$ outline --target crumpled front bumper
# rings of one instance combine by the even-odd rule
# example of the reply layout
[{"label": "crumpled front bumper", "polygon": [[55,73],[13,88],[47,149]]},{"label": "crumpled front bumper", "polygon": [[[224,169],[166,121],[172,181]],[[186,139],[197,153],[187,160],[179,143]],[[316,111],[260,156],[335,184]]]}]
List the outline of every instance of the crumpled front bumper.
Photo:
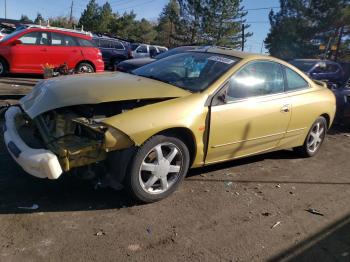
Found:
[{"label": "crumpled front bumper", "polygon": [[17,163],[28,173],[36,177],[40,178],[44,178],[55,179],[59,178],[62,173],[62,169],[60,164],[56,155],[50,151],[45,149],[34,149],[30,147],[23,141],[18,132],[17,129],[20,125],[20,121],[16,120],[17,115],[22,114],[22,112],[20,108],[16,106],[12,106],[7,110],[5,115],[4,138],[5,143],[8,150],[10,154]]}]

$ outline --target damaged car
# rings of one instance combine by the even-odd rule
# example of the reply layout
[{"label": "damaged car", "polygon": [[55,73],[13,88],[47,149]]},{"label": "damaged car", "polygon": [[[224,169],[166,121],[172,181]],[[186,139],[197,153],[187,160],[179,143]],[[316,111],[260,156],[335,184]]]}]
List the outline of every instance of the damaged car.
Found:
[{"label": "damaged car", "polygon": [[94,173],[98,169],[126,188],[136,200],[147,203],[161,200],[175,191],[190,169],[272,151],[291,148],[303,156],[312,157],[318,152],[333,121],[336,109],[334,96],[324,83],[310,80],[303,72],[285,62],[268,56],[254,55],[217,47],[211,47],[167,57],[135,70],[130,74],[120,72],[91,75],[66,76],[40,82],[28,95],[21,99],[19,105],[10,107],[5,113],[4,139],[9,152],[15,161],[28,173],[39,178],[57,179],[64,173],[70,174]]}]

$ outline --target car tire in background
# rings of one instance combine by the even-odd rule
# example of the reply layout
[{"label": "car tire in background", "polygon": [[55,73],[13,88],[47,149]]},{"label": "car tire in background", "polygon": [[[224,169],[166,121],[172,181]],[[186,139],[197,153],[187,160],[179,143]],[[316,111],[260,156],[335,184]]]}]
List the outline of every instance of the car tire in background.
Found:
[{"label": "car tire in background", "polygon": [[299,147],[294,148],[294,151],[303,157],[312,157],[316,155],[319,151],[325,139],[328,128],[327,120],[323,117],[321,116],[314,122],[307,136],[303,145]]},{"label": "car tire in background", "polygon": [[189,151],[183,141],[176,137],[163,135],[156,135],[151,138],[140,147],[136,153],[130,165],[128,174],[126,178],[126,184],[131,195],[138,201],[145,203],[150,203],[158,201],[167,197],[177,189],[186,175],[189,167],[190,159]]},{"label": "car tire in background", "polygon": [[76,68],[77,73],[94,73],[95,71],[94,67],[90,64],[86,62],[82,62],[81,64],[80,62]]},{"label": "car tire in background", "polygon": [[8,73],[8,69],[6,61],[0,58],[0,77],[4,76]]}]

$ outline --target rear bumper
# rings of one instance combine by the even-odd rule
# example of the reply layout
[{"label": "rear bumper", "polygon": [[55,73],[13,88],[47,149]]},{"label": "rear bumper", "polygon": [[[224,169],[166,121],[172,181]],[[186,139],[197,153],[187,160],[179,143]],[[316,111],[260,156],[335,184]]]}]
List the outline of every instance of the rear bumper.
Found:
[{"label": "rear bumper", "polygon": [[97,73],[104,72],[105,66],[105,64],[103,60],[102,59],[98,59],[95,64],[95,69]]},{"label": "rear bumper", "polygon": [[10,154],[17,163],[28,173],[36,177],[40,178],[44,178],[55,179],[59,178],[62,173],[62,169],[60,164],[56,155],[50,151],[45,149],[34,149],[29,147],[22,139],[18,133],[17,128],[21,125],[20,121],[16,117],[22,113],[19,107],[10,107],[7,111],[5,115],[4,140],[7,148]]}]

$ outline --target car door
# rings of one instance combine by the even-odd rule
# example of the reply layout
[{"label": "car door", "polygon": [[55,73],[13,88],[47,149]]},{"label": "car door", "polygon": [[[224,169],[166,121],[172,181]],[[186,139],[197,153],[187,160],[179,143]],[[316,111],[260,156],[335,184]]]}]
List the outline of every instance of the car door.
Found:
[{"label": "car door", "polygon": [[12,59],[12,66],[14,71],[26,73],[43,73],[43,66],[45,62],[45,58],[47,55],[47,49],[49,45],[49,38],[47,32],[36,31],[32,31],[25,34],[18,38],[22,43],[11,47],[10,51]]},{"label": "car door", "polygon": [[282,67],[278,63],[267,61],[253,61],[244,66],[229,79],[224,88],[225,100],[211,107],[209,140],[206,163],[212,163],[245,156],[270,150],[278,146],[279,141],[284,137],[290,120],[291,114],[290,109],[291,107],[290,100],[284,92],[285,81]]},{"label": "car door", "polygon": [[82,54],[78,42],[75,37],[69,35],[56,32],[51,32],[51,44],[48,48],[48,51],[46,59],[46,63],[53,65],[57,67],[65,63],[67,64],[69,68],[74,68],[77,62],[82,60]]},{"label": "car door", "polygon": [[281,146],[285,148],[297,146],[303,144],[305,138],[310,128],[310,123],[314,122],[318,116],[314,114],[319,112],[319,104],[315,102],[315,93],[310,87],[309,83],[299,74],[290,68],[284,67],[285,71],[286,81],[286,88],[285,86],[286,94],[289,96],[292,107],[291,113],[291,119],[287,131],[286,135],[280,143]]},{"label": "car door", "polygon": [[149,55],[148,46],[146,45],[140,45],[135,51],[135,58],[138,58],[149,57]]}]

